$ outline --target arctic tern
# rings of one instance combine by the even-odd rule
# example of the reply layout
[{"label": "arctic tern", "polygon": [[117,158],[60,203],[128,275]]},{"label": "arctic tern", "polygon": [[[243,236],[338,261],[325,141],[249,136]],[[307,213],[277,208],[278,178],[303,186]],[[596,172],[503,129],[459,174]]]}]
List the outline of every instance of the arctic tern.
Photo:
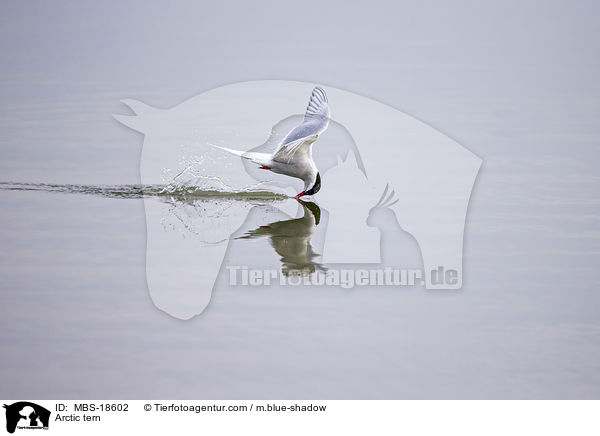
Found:
[{"label": "arctic tern", "polygon": [[296,199],[306,195],[314,195],[321,189],[321,177],[312,156],[312,144],[318,139],[319,135],[328,128],[330,113],[326,94],[322,88],[316,86],[312,92],[302,123],[291,130],[279,144],[273,154],[245,151],[240,151],[214,145],[214,146],[258,164],[262,169],[300,179],[304,182],[304,189],[296,195]]}]

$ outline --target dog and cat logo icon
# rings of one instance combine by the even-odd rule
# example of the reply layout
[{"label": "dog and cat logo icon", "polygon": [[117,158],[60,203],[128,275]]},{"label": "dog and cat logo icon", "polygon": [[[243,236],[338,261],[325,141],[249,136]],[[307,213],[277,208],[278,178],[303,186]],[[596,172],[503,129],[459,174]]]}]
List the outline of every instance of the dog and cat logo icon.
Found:
[{"label": "dog and cat logo icon", "polygon": [[10,433],[14,433],[16,429],[41,429],[48,430],[50,417],[51,412],[45,408],[32,402],[21,401],[8,405],[2,405],[6,410],[6,430]]}]

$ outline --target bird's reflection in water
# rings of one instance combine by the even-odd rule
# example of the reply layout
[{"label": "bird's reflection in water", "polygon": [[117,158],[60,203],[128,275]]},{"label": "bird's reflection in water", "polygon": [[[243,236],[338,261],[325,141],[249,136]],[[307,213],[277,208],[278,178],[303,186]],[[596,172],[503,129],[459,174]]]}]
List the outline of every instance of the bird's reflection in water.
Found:
[{"label": "bird's reflection in water", "polygon": [[317,270],[325,271],[324,267],[315,260],[320,254],[314,252],[310,241],[320,220],[321,209],[314,203],[298,200],[304,209],[304,214],[301,218],[278,221],[257,228],[249,231],[237,239],[251,239],[268,236],[272,247],[281,256],[282,272],[285,276],[309,276]]}]

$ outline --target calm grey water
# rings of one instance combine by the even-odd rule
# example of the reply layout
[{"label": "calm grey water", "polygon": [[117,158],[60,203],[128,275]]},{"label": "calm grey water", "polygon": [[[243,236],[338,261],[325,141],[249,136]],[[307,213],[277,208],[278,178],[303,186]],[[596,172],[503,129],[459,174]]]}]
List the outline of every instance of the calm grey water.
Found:
[{"label": "calm grey water", "polygon": [[[271,7],[238,8],[240,15],[214,3],[201,11],[191,7],[165,12],[139,2],[135,21],[115,3],[96,10],[81,6],[3,5],[1,15],[3,70],[0,74],[0,221],[0,345],[2,352],[1,398],[598,398],[600,391],[600,324],[597,265],[600,258],[598,149],[600,104],[597,15],[599,6],[591,2],[466,5],[389,5],[367,9],[317,4],[321,18],[308,24],[289,22],[287,12]],[[151,304],[145,280],[145,223],[143,202],[138,191],[141,136],[116,123],[110,115],[123,110],[118,100],[131,96],[167,108],[207,89],[230,82],[274,77],[319,81],[358,92],[407,111],[453,137],[485,160],[469,208],[465,245],[465,286],[457,293],[383,289],[341,290],[242,288],[215,294],[204,314],[186,323],[169,317]],[[246,241],[252,249],[278,260],[267,238]],[[315,44],[305,37],[312,31],[327,34],[327,43]]]}]

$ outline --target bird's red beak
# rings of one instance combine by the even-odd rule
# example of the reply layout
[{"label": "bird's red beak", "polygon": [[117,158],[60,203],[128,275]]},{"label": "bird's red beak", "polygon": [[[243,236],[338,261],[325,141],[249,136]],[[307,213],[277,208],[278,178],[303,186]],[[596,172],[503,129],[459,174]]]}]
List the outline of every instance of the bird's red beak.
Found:
[{"label": "bird's red beak", "polygon": [[301,192],[294,197],[297,198],[297,199],[303,196],[304,194],[305,196],[306,191],[303,191]]}]

